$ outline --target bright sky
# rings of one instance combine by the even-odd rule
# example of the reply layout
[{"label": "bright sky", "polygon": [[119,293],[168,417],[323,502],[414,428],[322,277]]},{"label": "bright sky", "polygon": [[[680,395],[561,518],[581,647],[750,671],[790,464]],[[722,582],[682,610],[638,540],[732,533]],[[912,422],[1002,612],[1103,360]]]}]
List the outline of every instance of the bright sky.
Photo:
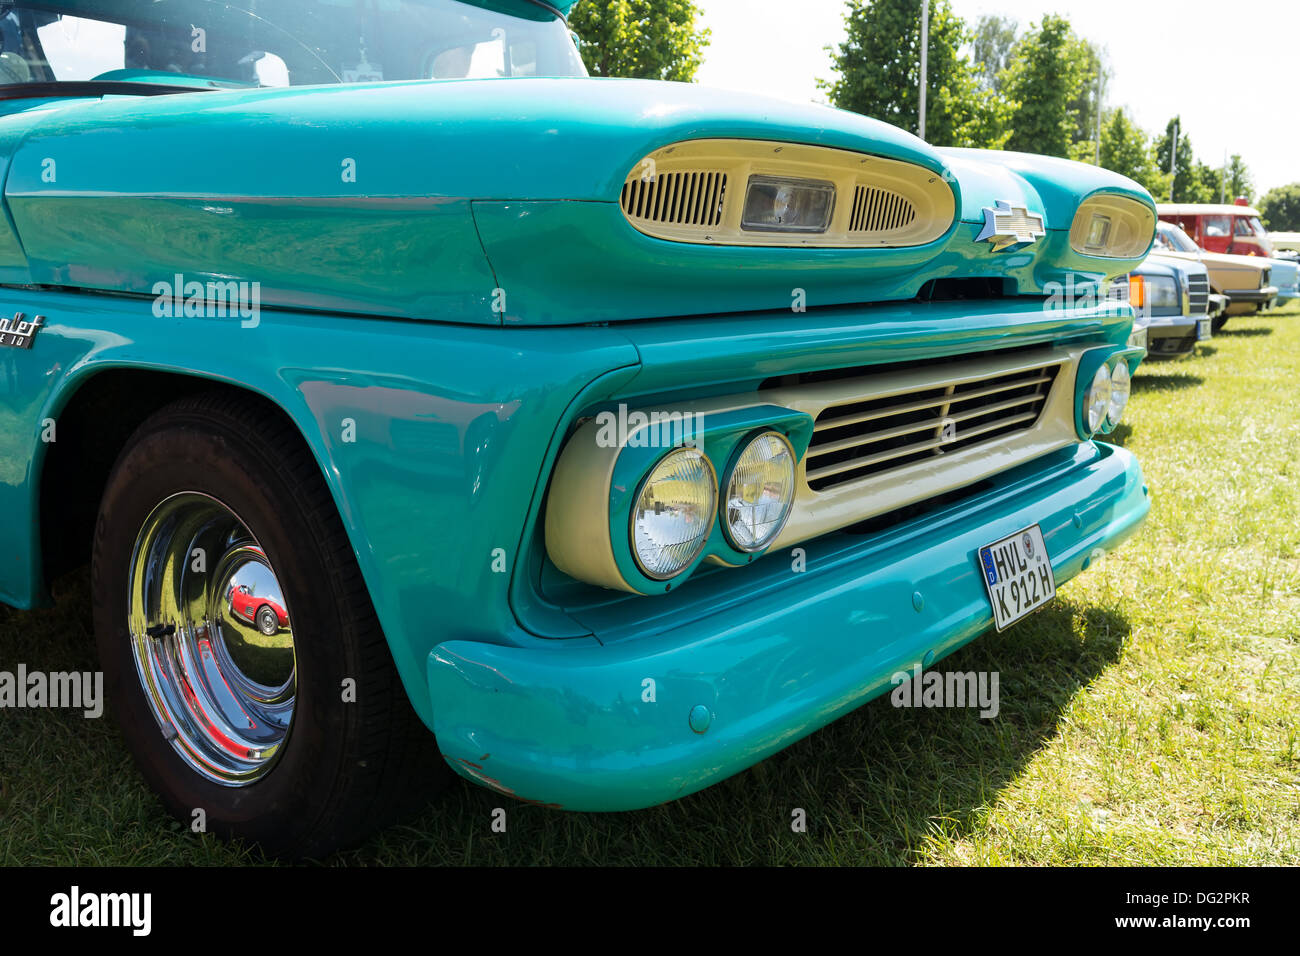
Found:
[{"label": "bright sky", "polygon": [[[1068,17],[1079,34],[1100,43],[1107,50],[1112,76],[1106,95],[1107,106],[1123,105],[1149,134],[1161,129],[1178,113],[1200,161],[1221,165],[1225,151],[1242,154],[1252,173],[1259,193],[1300,178],[1300,0],[952,0],[954,11],[972,25],[985,12],[1018,19],[1022,30],[1051,11]],[[696,0],[714,37],[697,77],[699,82],[799,100],[826,101],[815,85],[816,78],[832,78],[826,44],[838,44],[844,37],[842,0]]]}]

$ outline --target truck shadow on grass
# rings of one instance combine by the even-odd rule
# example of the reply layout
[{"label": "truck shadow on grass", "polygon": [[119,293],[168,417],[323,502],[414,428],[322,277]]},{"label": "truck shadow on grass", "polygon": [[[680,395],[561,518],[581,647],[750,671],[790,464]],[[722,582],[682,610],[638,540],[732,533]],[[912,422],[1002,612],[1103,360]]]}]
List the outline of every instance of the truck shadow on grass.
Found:
[{"label": "truck shadow on grass", "polygon": [[[978,708],[898,709],[885,694],[735,777],[673,803],[633,813],[567,813],[516,802],[456,778],[421,814],[382,831],[364,845],[321,861],[328,865],[501,865],[912,864],[924,860],[927,841],[937,834],[959,839],[978,830],[983,812],[1058,732],[1061,715],[1074,696],[1117,660],[1130,628],[1126,619],[1112,610],[1059,600],[1001,635],[988,633],[935,665],[935,671],[996,672],[999,676],[999,714],[981,720]],[[220,842],[170,819],[139,776],[112,719],[86,720],[78,712],[6,711],[0,749],[0,824],[10,836],[0,863],[167,865],[266,863],[259,850]],[[96,669],[87,576],[83,571],[58,585],[56,607],[30,614],[0,608],[0,669],[87,670]],[[506,811],[506,833],[492,831],[495,809]],[[796,809],[806,816],[806,833],[791,829]]]},{"label": "truck shadow on grass", "polygon": [[1155,393],[1170,392],[1193,388],[1203,385],[1205,381],[1203,377],[1181,370],[1176,366],[1170,366],[1166,364],[1148,364],[1144,363],[1138,373],[1131,379],[1131,389],[1134,394],[1149,392]]},{"label": "truck shadow on grass", "polygon": [[1215,337],[1238,338],[1258,337],[1272,335],[1274,331],[1272,327],[1264,326],[1256,326],[1240,328],[1226,327],[1214,333]]},{"label": "truck shadow on grass", "polygon": [[[633,865],[790,864],[909,865],[922,861],[927,843],[937,832],[958,839],[979,829],[983,811],[1058,732],[1060,717],[1074,696],[1117,660],[1130,628],[1126,619],[1112,610],[1059,601],[1000,636],[990,632],[937,664],[935,671],[998,672],[1000,709],[996,717],[981,720],[978,707],[937,709],[896,708],[887,693],[748,770],[703,791],[657,808],[622,814],[570,814],[524,805],[460,782],[419,820],[387,831],[361,850],[338,856],[337,861],[374,863],[396,854],[418,863]],[[493,834],[490,823],[495,808],[506,810],[507,832]],[[791,826],[799,809],[807,820],[806,832],[795,832]]]}]

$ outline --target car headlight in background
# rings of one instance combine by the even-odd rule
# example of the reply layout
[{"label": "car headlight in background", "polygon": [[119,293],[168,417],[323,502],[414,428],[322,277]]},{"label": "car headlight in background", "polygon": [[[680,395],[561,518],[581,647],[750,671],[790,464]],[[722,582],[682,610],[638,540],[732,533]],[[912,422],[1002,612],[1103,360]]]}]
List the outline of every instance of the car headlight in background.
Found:
[{"label": "car headlight in background", "polygon": [[1106,423],[1112,396],[1112,378],[1110,368],[1104,363],[1095,372],[1085,397],[1087,424],[1089,431],[1095,433]]},{"label": "car headlight in background", "polygon": [[795,455],[788,441],[780,433],[769,431],[759,435],[744,446],[729,472],[723,506],[724,529],[731,544],[739,551],[752,552],[760,550],[772,541],[783,527],[793,502],[795,486]]},{"label": "car headlight in background", "polygon": [[1107,421],[1112,427],[1118,424],[1124,412],[1131,393],[1131,376],[1127,362],[1121,360],[1114,367],[1110,374],[1110,398],[1107,411]]},{"label": "car headlight in background", "polygon": [[660,461],[643,482],[631,515],[632,552],[641,571],[648,577],[661,581],[672,578],[688,568],[700,554],[712,528],[716,508],[717,484],[712,465],[703,453],[693,448],[680,448],[671,452]]},{"label": "car headlight in background", "polygon": [[805,180],[755,175],[750,177],[741,224],[742,229],[753,231],[822,233],[828,230],[834,208],[836,188],[833,183],[815,180]]},{"label": "car headlight in background", "polygon": [[1156,216],[1153,208],[1135,199],[1116,195],[1101,194],[1085,200],[1077,210],[1069,234],[1070,245],[1075,252],[1085,255],[1108,258],[1139,258],[1150,248],[1155,232]]},{"label": "car headlight in background", "polygon": [[1172,308],[1177,311],[1179,307],[1178,296],[1178,284],[1169,276],[1145,276],[1145,307],[1150,308]]}]

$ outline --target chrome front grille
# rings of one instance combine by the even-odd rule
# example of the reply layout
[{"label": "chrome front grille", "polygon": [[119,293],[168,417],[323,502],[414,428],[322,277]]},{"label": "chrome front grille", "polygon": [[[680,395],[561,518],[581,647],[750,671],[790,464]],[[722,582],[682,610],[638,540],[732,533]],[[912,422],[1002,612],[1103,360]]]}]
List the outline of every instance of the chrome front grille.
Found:
[{"label": "chrome front grille", "polygon": [[1055,363],[1000,375],[890,394],[879,398],[828,406],[816,417],[814,435],[806,457],[806,477],[810,489],[818,491],[989,442],[1032,427],[1041,414],[1061,364]]},{"label": "chrome front grille", "polygon": [[633,178],[625,182],[620,199],[621,208],[629,218],[641,222],[680,226],[714,227],[721,223],[727,182],[726,173],[703,171],[683,171],[679,172],[663,172],[652,178]]},{"label": "chrome front grille", "polygon": [[1191,275],[1188,280],[1189,288],[1189,295],[1190,315],[1204,315],[1208,313],[1209,303],[1209,284],[1208,275]]}]

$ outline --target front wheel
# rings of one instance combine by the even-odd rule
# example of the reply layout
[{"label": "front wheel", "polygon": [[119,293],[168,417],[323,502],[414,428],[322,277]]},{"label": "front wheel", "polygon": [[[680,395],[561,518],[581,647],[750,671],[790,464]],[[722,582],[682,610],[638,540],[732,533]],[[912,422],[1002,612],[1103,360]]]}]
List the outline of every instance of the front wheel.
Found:
[{"label": "front wheel", "polygon": [[[126,445],[108,481],[97,521],[92,567],[96,637],[109,701],[141,772],[171,812],[189,827],[198,819],[220,836],[249,840],[280,856],[318,856],[356,841],[409,806],[423,802],[448,776],[431,736],[415,715],[402,687],[341,523],[314,460],[290,425],[239,394],[211,393],[171,404],[145,422]],[[283,607],[290,623],[282,629],[276,609],[262,604],[250,623],[235,613],[228,595],[242,587]]]},{"label": "front wheel", "polygon": [[1227,321],[1227,317],[1221,315],[1211,320],[1211,329],[1213,334],[1218,334],[1224,327]]}]

